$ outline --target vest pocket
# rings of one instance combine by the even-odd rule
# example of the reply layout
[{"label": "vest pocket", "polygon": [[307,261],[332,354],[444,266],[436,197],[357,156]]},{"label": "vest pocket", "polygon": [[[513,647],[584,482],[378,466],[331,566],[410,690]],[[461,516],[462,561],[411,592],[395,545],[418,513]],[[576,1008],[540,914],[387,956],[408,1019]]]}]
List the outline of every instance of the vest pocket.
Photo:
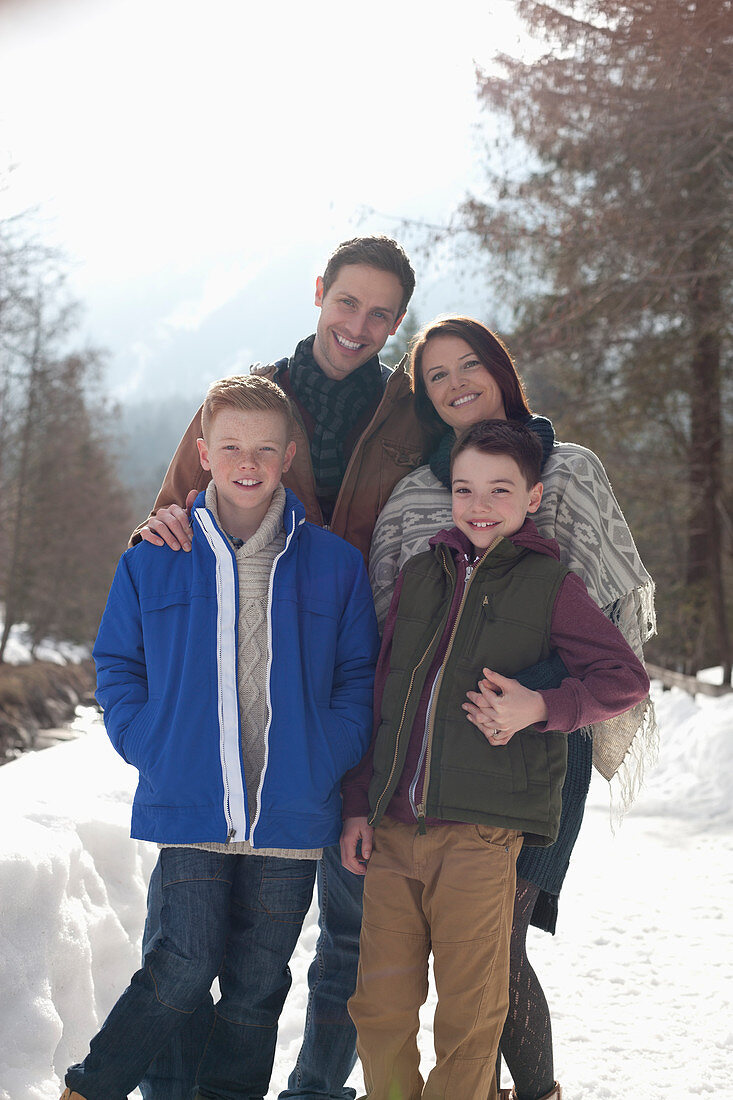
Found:
[{"label": "vest pocket", "polygon": [[527,771],[519,733],[505,746],[493,746],[474,725],[464,718],[445,721],[445,734],[440,751],[441,799],[452,790],[458,800],[454,804],[478,810],[487,809],[486,798],[499,790],[514,793],[527,791],[528,782]]},{"label": "vest pocket", "polygon": [[[465,617],[459,627],[460,633],[460,652],[473,655],[485,648],[486,633],[496,629],[495,624],[496,617],[494,609],[492,594],[487,591],[481,592],[479,589],[476,593],[476,602],[472,615]],[[458,662],[458,668],[472,667],[477,663],[474,657],[468,659],[464,658]],[[477,586],[482,582],[480,577],[473,583]],[[488,659],[482,663],[488,664]]]}]

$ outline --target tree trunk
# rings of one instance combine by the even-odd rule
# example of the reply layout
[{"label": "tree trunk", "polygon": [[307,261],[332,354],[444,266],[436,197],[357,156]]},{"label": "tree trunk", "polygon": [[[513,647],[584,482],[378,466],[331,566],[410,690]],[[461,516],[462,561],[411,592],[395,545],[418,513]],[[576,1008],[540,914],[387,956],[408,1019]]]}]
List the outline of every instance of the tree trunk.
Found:
[{"label": "tree trunk", "polygon": [[[717,658],[723,669],[723,683],[731,679],[731,658],[723,564],[723,544],[720,511],[723,498],[723,426],[721,384],[721,353],[719,333],[721,298],[719,278],[706,274],[707,249],[701,249],[696,257],[696,270],[703,272],[692,286],[691,315],[693,326],[693,343],[691,365],[691,404],[689,482],[691,504],[689,517],[687,585],[705,595],[704,602],[710,610],[715,629]],[[706,617],[706,608],[699,608],[700,615]]]},{"label": "tree trunk", "polygon": [[39,293],[36,311],[33,346],[29,359],[29,369],[26,381],[26,394],[25,413],[18,437],[18,473],[14,498],[15,514],[11,512],[6,518],[11,533],[9,558],[11,563],[4,577],[5,599],[5,621],[0,646],[0,663],[4,662],[4,654],[10,630],[21,618],[24,595],[27,588],[27,578],[23,576],[26,553],[26,536],[31,524],[38,525],[37,538],[53,538],[53,532],[42,530],[42,517],[29,515],[30,508],[28,499],[29,465],[34,435],[39,429],[36,419],[40,391],[44,378],[41,350],[43,336],[42,315],[42,301]]}]

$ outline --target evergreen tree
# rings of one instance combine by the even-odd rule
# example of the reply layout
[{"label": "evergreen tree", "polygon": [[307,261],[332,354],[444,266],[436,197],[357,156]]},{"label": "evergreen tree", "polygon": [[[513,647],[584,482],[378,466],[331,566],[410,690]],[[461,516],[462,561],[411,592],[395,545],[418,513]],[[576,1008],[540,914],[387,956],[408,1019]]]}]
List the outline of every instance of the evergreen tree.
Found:
[{"label": "evergreen tree", "polygon": [[557,417],[562,432],[600,450],[618,484],[634,494],[629,514],[657,580],[664,610],[658,653],[670,660],[682,657],[692,666],[716,659],[730,678],[731,655],[727,617],[725,527],[731,527],[723,444],[731,377],[730,302],[733,279],[732,219],[733,149],[733,12],[730,0],[568,0],[560,4],[517,0],[517,11],[549,48],[538,60],[526,63],[502,55],[499,73],[480,73],[480,97],[512,130],[505,149],[526,148],[525,167],[492,172],[486,194],[468,199],[460,211],[460,225],[490,256],[490,276],[506,301],[515,304],[517,323],[512,343],[537,407]]},{"label": "evergreen tree", "polygon": [[413,311],[408,311],[403,321],[394,336],[390,337],[379,356],[382,362],[391,367],[397,366],[409,351],[410,343],[421,327],[421,323]]}]

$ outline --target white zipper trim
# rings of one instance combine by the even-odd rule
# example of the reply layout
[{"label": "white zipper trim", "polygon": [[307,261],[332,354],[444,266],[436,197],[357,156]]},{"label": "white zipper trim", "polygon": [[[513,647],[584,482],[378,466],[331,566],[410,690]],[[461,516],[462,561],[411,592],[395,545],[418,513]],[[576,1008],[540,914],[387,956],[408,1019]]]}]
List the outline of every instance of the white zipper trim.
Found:
[{"label": "white zipper trim", "polygon": [[[271,672],[273,659],[273,630],[272,617],[274,578],[277,565],[280,559],[287,550],[294,535],[296,527],[296,519],[294,511],[291,515],[292,527],[286,538],[286,543],[282,550],[273,561],[268,588],[267,617],[267,656],[266,679],[266,708],[265,741],[265,756],[257,792],[257,803],[254,819],[251,824],[250,839],[252,846],[256,848],[255,837],[255,831],[261,816],[261,799],[269,761],[269,740],[272,718]],[[301,519],[300,524],[304,523],[306,519]]]},{"label": "white zipper trim", "polygon": [[214,555],[217,596],[217,687],[220,755],[224,793],[223,807],[228,829],[228,841],[245,839],[247,834],[246,800],[241,759],[237,670],[236,573],[228,544],[217,528],[210,513],[200,508],[193,512]]}]

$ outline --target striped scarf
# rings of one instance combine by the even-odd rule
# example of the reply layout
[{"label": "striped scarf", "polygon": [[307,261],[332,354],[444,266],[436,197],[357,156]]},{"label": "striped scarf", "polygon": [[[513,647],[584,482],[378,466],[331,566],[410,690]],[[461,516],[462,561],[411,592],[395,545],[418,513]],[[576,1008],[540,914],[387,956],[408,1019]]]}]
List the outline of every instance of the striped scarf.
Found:
[{"label": "striped scarf", "polygon": [[315,425],[310,442],[310,451],[319,499],[335,500],[342,482],[347,464],[344,454],[344,440],[365,412],[381,393],[381,370],[378,357],[375,356],[342,380],[332,380],[323,373],[313,357],[314,336],[310,335],[298,344],[289,362],[289,375],[291,387],[297,399],[313,418]]}]

